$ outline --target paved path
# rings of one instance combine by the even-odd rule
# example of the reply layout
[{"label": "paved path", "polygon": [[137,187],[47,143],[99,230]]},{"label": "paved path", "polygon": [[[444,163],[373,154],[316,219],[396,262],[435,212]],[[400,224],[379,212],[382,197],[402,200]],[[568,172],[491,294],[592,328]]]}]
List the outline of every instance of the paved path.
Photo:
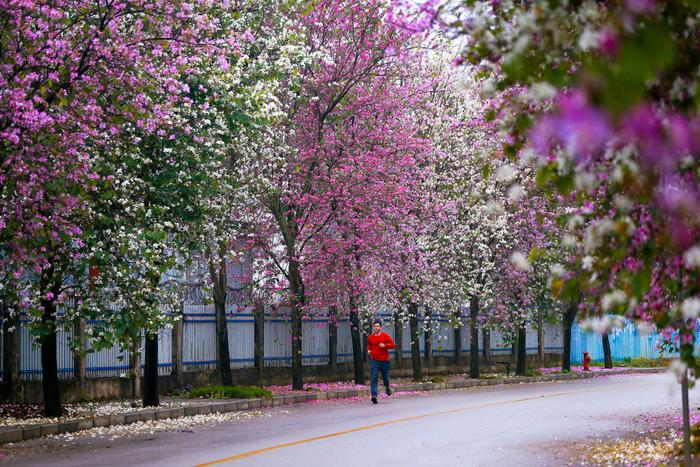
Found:
[{"label": "paved path", "polygon": [[[680,405],[680,392],[671,393],[668,374],[597,378],[577,381],[496,387],[490,389],[442,391],[423,397],[390,399],[375,406],[361,402],[296,405],[291,413],[234,424],[227,424],[192,432],[161,433],[113,441],[77,441],[70,449],[63,449],[49,456],[41,453],[25,455],[13,460],[13,465],[94,466],[110,465],[184,466],[207,465],[256,466],[303,466],[320,465],[336,467],[364,465],[399,466],[553,465],[560,464],[545,447],[555,442],[614,433],[630,428],[625,425],[631,416],[665,410]],[[696,407],[700,402],[700,391],[691,391],[691,401]]]}]

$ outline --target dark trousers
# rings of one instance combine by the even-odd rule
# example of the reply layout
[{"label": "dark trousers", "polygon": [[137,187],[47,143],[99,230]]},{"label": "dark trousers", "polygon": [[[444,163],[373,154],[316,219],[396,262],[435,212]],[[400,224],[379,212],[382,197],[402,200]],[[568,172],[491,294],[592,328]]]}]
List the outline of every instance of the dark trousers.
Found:
[{"label": "dark trousers", "polygon": [[389,379],[389,372],[390,366],[389,361],[381,361],[372,359],[370,366],[370,377],[371,393],[372,397],[377,397],[378,381],[378,374],[381,372],[382,377],[385,388],[387,392],[390,384]]}]

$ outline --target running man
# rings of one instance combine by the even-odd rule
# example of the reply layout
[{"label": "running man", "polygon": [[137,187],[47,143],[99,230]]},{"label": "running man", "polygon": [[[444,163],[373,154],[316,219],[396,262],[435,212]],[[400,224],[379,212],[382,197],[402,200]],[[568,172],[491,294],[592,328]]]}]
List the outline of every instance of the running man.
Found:
[{"label": "running man", "polygon": [[373,322],[373,333],[368,336],[367,344],[368,354],[371,361],[370,366],[371,402],[377,405],[378,373],[381,372],[383,381],[387,395],[391,395],[389,376],[389,349],[394,349],[395,345],[391,336],[381,331],[381,323],[378,319]]}]

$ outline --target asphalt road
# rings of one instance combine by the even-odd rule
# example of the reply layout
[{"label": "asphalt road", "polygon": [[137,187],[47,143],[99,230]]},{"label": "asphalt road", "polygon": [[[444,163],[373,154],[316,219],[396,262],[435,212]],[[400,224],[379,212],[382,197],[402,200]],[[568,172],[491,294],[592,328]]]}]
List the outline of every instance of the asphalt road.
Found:
[{"label": "asphalt road", "polygon": [[[208,465],[255,466],[382,466],[557,465],[561,463],[547,447],[555,443],[623,432],[628,428],[629,418],[634,415],[662,411],[680,405],[680,392],[673,387],[667,374],[620,376],[566,382],[508,386],[476,390],[440,391],[425,397],[397,398],[383,401],[376,406],[362,402],[295,405],[290,413],[187,432],[160,433],[113,441],[83,442],[78,439],[72,447],[52,453],[29,453],[13,459],[12,465],[91,466],[187,466]],[[691,390],[691,403],[696,407],[700,402],[700,392]]]}]

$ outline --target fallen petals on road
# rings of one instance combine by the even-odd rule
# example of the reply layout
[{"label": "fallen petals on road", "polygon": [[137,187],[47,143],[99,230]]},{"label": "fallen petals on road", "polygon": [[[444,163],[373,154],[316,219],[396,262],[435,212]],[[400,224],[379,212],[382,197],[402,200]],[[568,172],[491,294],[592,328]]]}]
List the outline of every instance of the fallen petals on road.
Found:
[{"label": "fallen petals on road", "polygon": [[304,394],[312,391],[317,392],[330,392],[342,390],[364,390],[369,387],[365,385],[359,385],[352,382],[336,381],[337,382],[317,383],[306,383],[303,390],[293,390],[291,385],[287,385],[283,386],[279,385],[265,386],[265,388],[273,393],[273,395],[278,396]]},{"label": "fallen petals on road", "polygon": [[[140,400],[122,400],[124,401],[95,402],[64,404],[65,416],[53,418],[42,416],[43,406],[35,404],[18,404],[6,403],[0,404],[0,426],[10,426],[52,423],[57,423],[91,417],[123,414],[137,412],[143,410]],[[207,401],[183,400],[161,400],[159,408],[175,408],[202,404]]]}]

